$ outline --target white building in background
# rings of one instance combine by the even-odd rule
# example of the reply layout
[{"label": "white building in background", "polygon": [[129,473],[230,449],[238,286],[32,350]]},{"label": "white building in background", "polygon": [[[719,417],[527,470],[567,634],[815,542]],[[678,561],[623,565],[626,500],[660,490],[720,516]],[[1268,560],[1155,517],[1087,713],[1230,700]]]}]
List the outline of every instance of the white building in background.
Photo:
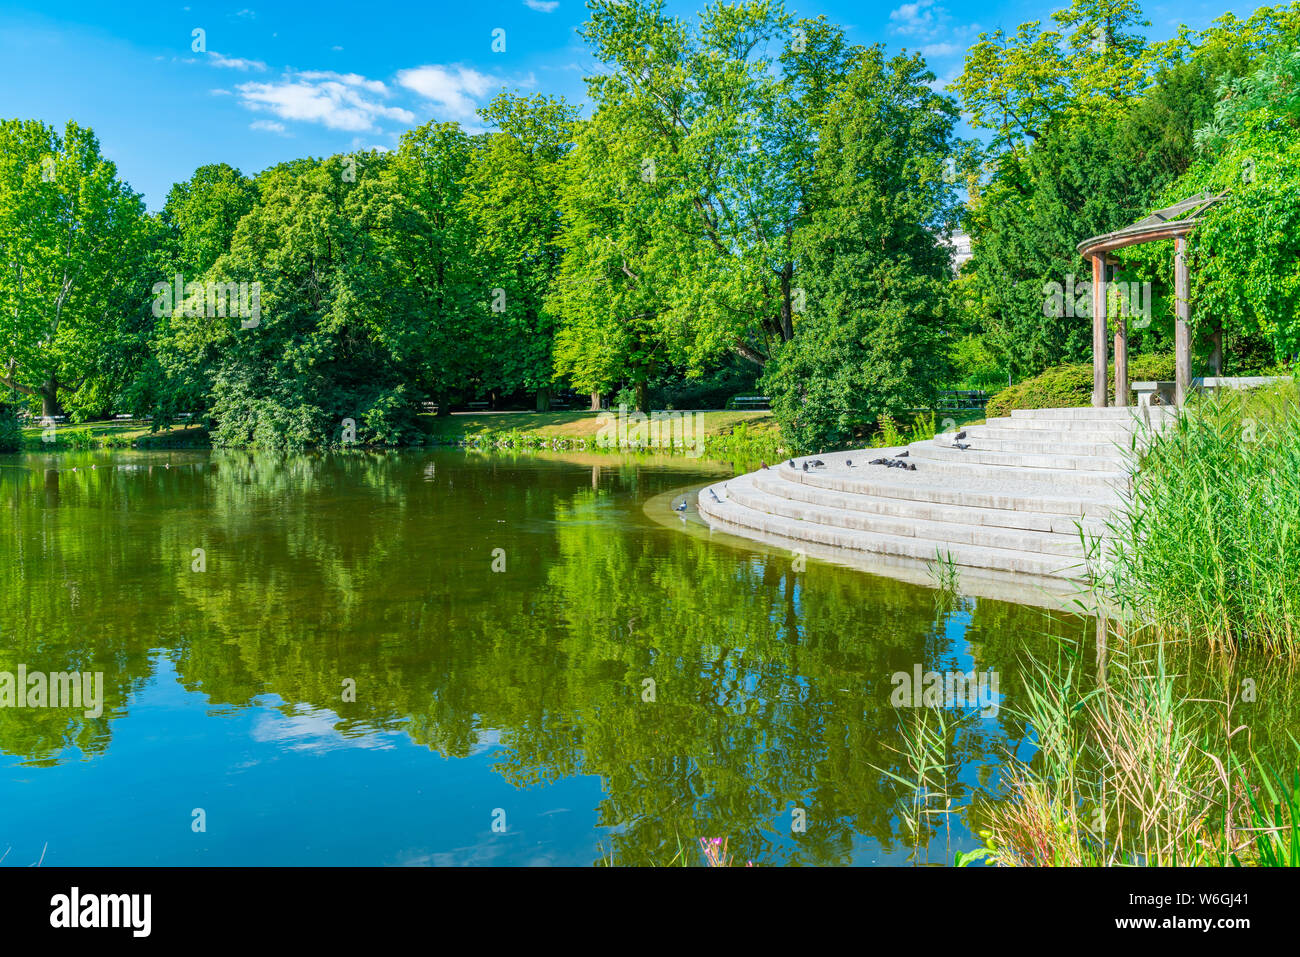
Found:
[{"label": "white building in background", "polygon": [[943,242],[949,247],[952,258],[954,274],[960,269],[961,265],[972,258],[971,241],[969,235],[963,232],[957,232],[952,235],[950,239]]}]

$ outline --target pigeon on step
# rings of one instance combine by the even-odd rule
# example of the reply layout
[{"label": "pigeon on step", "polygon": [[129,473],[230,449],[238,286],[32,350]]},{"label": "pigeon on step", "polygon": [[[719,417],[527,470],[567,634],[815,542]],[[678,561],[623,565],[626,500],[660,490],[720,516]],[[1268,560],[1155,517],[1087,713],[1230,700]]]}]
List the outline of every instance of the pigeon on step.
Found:
[{"label": "pigeon on step", "polygon": [[851,459],[846,459],[845,461],[845,465],[848,469],[853,467]]},{"label": "pigeon on step", "polygon": [[769,466],[765,463],[767,462],[761,460],[760,465],[762,470],[769,470]]},{"label": "pigeon on step", "polygon": [[953,447],[959,450],[966,450],[970,448],[969,444],[958,443],[954,443]]},{"label": "pigeon on step", "polygon": [[805,463],[802,463],[802,471],[807,472],[809,468],[809,466],[807,462],[803,462]]},{"label": "pigeon on step", "polygon": [[792,458],[788,462],[789,467],[793,469],[796,468],[795,462]]},{"label": "pigeon on step", "polygon": [[908,457],[910,453],[908,450],[904,450],[904,451],[897,453],[895,457],[898,458],[904,458]]},{"label": "pigeon on step", "polygon": [[721,503],[721,499],[717,495],[715,490],[711,488],[709,490],[712,497],[715,502]]},{"label": "pigeon on step", "polygon": [[968,436],[966,431],[960,431],[954,438],[959,441],[964,439]]},{"label": "pigeon on step", "polygon": [[883,458],[877,458],[870,461],[869,464],[874,465],[888,465],[888,460],[882,457]]}]

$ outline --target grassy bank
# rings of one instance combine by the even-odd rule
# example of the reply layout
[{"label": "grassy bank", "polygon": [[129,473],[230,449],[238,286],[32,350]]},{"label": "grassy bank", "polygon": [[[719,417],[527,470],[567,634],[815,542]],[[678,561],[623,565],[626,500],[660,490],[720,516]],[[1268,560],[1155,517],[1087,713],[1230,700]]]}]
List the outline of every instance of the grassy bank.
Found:
[{"label": "grassy bank", "polygon": [[654,413],[660,416],[680,416],[677,420],[641,423],[630,417],[620,424],[618,413],[582,411],[546,412],[459,413],[446,416],[422,416],[422,424],[434,444],[489,448],[549,448],[624,451],[668,451],[682,448],[683,425],[679,418],[691,417],[685,431],[688,442],[700,442],[704,458],[753,462],[778,459],[783,453],[779,428],[770,412],[747,410],[711,410],[698,412]]},{"label": "grassy bank", "polygon": [[207,428],[201,425],[177,425],[153,431],[148,424],[137,422],[103,422],[72,425],[61,425],[51,430],[38,427],[23,428],[20,433],[19,450],[37,452],[126,448],[152,449],[169,448],[207,448],[210,444]]}]

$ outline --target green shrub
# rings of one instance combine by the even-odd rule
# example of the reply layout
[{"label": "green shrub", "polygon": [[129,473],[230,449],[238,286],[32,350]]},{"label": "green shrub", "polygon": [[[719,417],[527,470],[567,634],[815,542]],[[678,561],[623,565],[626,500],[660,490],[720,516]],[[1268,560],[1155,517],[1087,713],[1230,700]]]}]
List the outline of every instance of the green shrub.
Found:
[{"label": "green shrub", "polygon": [[[1091,362],[1058,366],[1000,391],[989,400],[986,410],[988,418],[1004,416],[1017,409],[1081,407],[1091,404],[1093,381],[1093,368]],[[1128,373],[1130,381],[1171,381],[1175,375],[1175,358],[1171,355],[1141,355],[1130,357]],[[1114,365],[1108,365],[1108,395],[1113,397],[1114,385]]]},{"label": "green shrub", "polygon": [[93,433],[88,429],[71,429],[69,430],[61,430],[58,434],[59,443],[69,448],[77,450],[88,450],[97,447],[98,443]]},{"label": "green shrub", "polygon": [[21,429],[17,414],[17,410],[12,406],[0,402],[0,453],[19,451],[21,443]]}]

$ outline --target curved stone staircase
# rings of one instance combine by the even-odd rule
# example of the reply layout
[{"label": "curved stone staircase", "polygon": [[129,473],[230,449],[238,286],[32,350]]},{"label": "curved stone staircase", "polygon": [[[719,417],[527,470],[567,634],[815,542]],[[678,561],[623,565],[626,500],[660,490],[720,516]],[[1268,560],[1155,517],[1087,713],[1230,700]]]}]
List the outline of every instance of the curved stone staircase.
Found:
[{"label": "curved stone staircase", "polygon": [[[698,511],[710,525],[741,535],[770,537],[924,561],[949,558],[958,565],[1051,578],[1078,579],[1085,573],[1083,535],[1104,537],[1107,519],[1126,491],[1133,452],[1152,431],[1173,422],[1177,410],[1159,406],[1146,408],[1078,408],[1022,410],[903,448],[862,450],[803,457],[707,487],[698,494]],[[913,469],[868,464],[879,457],[914,465]]]}]

